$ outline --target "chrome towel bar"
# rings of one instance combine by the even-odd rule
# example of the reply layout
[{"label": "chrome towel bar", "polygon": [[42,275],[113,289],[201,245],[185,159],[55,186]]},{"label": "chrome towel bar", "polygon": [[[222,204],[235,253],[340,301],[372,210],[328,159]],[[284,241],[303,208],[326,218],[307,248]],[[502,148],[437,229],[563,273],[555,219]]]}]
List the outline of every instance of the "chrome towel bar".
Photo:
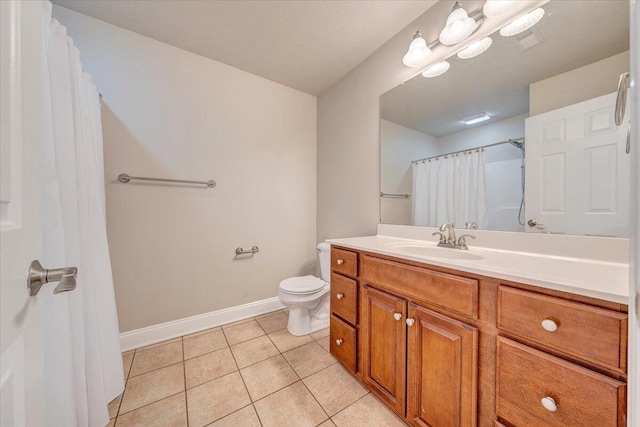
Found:
[{"label": "chrome towel bar", "polygon": [[244,250],[243,248],[239,247],[235,250],[236,255],[251,254],[253,254],[259,252],[259,248],[257,246],[253,246],[250,250]]},{"label": "chrome towel bar", "polygon": [[380,192],[380,197],[385,198],[402,198],[407,199],[411,197],[411,195],[409,194],[400,194],[386,193]]},{"label": "chrome towel bar", "polygon": [[118,175],[118,180],[122,183],[127,183],[133,180],[149,181],[158,182],[180,183],[193,184],[205,185],[210,188],[214,188],[216,186],[216,182],[213,180],[206,181],[184,180],[180,180],[161,178],[143,177],[131,176],[125,173],[121,173],[123,174]]}]

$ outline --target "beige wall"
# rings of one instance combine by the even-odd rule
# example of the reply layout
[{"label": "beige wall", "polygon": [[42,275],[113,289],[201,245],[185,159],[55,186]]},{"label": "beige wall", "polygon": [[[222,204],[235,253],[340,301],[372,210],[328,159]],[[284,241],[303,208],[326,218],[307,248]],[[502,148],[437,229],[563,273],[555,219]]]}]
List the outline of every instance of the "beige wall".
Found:
[{"label": "beige wall", "polygon": [[629,71],[629,50],[594,63],[549,78],[530,85],[530,115],[532,116],[581,102],[616,91],[620,74]]},{"label": "beige wall", "polygon": [[[379,216],[380,151],[379,132],[379,96],[415,75],[420,70],[406,68],[402,63],[402,58],[416,30],[420,30],[428,42],[437,39],[454,2],[440,1],[395,36],[319,97],[318,102],[317,201],[318,205],[317,228],[317,240],[375,234]],[[438,62],[477,39],[487,36],[508,22],[514,14],[518,14],[522,10],[516,10],[510,15],[487,20],[469,41],[456,47],[439,46],[433,51],[432,63]],[[485,1],[466,1],[463,6],[469,11],[481,9]],[[534,4],[522,2],[521,8],[533,8]]]},{"label": "beige wall", "polygon": [[[256,76],[56,6],[53,14],[65,25],[79,48],[84,65],[103,95],[103,126],[105,157],[107,223],[121,332],[276,296],[279,281],[287,277],[315,272],[316,216],[316,98]],[[218,186],[213,190],[197,187],[116,183],[116,176],[123,171],[135,175],[191,179],[216,179]],[[260,253],[249,259],[234,259],[235,247],[249,248],[253,245],[260,246]]]}]

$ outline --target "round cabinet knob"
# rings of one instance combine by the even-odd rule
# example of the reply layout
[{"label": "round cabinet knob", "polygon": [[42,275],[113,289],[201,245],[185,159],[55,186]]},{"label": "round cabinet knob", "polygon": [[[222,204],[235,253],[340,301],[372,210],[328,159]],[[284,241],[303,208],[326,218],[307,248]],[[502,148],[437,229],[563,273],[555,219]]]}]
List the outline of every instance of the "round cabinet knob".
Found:
[{"label": "round cabinet knob", "polygon": [[556,412],[557,410],[557,405],[554,399],[550,397],[546,396],[548,397],[544,397],[541,399],[541,403],[545,409],[551,412]]},{"label": "round cabinet knob", "polygon": [[414,319],[410,318],[407,318],[406,320],[406,324],[409,326],[413,326],[415,322]]},{"label": "round cabinet knob", "polygon": [[339,294],[336,294],[336,298],[339,300],[343,299],[344,297],[345,296],[341,293],[337,293]]},{"label": "round cabinet knob", "polygon": [[541,324],[543,328],[544,329],[549,332],[553,332],[557,331],[559,327],[557,323],[553,320],[548,318],[542,321]]},{"label": "round cabinet knob", "polygon": [[397,321],[401,320],[402,316],[402,314],[400,313],[394,313],[393,318]]},{"label": "round cabinet knob", "polygon": [[336,345],[340,346],[343,342],[343,340],[341,339],[336,339]]},{"label": "round cabinet knob", "polygon": [[344,260],[340,259],[339,259],[335,262],[339,265],[342,265],[344,262]]}]

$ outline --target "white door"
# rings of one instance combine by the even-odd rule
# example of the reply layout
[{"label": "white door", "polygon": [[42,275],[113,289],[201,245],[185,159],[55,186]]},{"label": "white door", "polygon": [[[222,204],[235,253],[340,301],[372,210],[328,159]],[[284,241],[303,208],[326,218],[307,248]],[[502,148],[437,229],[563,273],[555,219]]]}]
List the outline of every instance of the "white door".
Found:
[{"label": "white door", "polygon": [[[27,270],[32,260],[42,259],[42,192],[39,172],[41,127],[40,121],[41,33],[40,25],[42,10],[40,2],[14,1],[0,1],[1,106],[0,173],[0,345],[1,349],[0,394],[1,398],[0,423],[1,427],[38,426],[44,425],[44,406],[42,301],[37,297],[29,297],[27,289]],[[41,291],[51,291],[49,285]]]},{"label": "white door", "polygon": [[525,123],[526,149],[526,165],[525,218],[527,222],[533,220],[537,225],[524,225],[527,232],[557,232],[571,234],[588,234],[608,236],[629,237],[630,156],[625,153],[629,114],[621,126],[615,126],[614,119],[616,92],[566,107],[528,118]]}]

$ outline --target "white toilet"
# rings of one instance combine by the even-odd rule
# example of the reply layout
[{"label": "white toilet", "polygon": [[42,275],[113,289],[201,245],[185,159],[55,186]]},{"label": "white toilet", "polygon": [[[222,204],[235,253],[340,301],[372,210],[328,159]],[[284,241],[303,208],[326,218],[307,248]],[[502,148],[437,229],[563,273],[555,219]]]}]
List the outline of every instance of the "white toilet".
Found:
[{"label": "white toilet", "polygon": [[289,278],[282,281],[279,286],[279,301],[290,310],[287,328],[292,335],[299,336],[308,334],[329,327],[330,279],[330,244],[323,242],[317,245],[322,279],[311,275]]}]

